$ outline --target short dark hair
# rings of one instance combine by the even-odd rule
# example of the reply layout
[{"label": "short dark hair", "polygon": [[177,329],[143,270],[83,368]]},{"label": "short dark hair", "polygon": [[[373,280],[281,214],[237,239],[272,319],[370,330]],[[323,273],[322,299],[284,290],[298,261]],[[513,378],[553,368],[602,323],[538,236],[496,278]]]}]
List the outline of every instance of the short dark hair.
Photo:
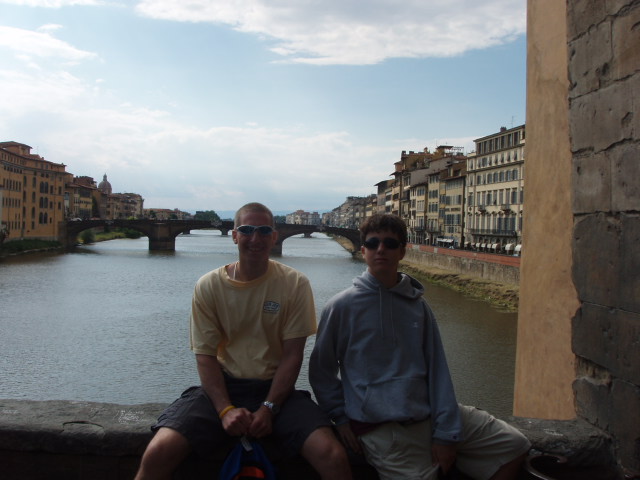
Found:
[{"label": "short dark hair", "polygon": [[275,227],[274,217],[272,212],[269,208],[264,205],[260,203],[254,202],[246,204],[239,209],[237,211],[234,218],[234,228],[239,227],[240,218],[243,214],[247,212],[251,212],[264,213],[270,216],[271,220],[271,225],[269,226]]},{"label": "short dark hair", "polygon": [[359,229],[361,242],[364,242],[368,233],[375,232],[388,231],[397,235],[400,242],[403,246],[407,244],[407,228],[405,223],[399,216],[392,214],[375,214],[366,219]]}]

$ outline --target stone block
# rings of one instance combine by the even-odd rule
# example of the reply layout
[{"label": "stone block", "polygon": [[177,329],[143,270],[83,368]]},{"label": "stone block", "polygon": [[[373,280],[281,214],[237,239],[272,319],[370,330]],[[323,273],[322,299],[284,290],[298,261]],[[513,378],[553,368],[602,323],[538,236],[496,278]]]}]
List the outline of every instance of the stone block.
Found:
[{"label": "stone block", "polygon": [[614,18],[612,26],[612,48],[614,60],[612,66],[612,75],[614,79],[621,79],[640,71],[640,42],[640,28],[637,27],[640,23],[640,7],[636,5],[636,7],[627,10]]},{"label": "stone block", "polygon": [[629,99],[631,83],[626,81],[615,83],[591,93],[581,96],[570,101],[569,121],[572,152],[591,151],[595,153],[602,151],[619,142],[633,139],[633,104]]},{"label": "stone block", "polygon": [[116,456],[138,454],[142,453],[151,437],[150,426],[154,424],[164,405],[158,404],[147,404],[132,406],[96,403],[92,402],[47,401],[40,402],[26,400],[20,401],[0,400],[0,449],[84,455],[100,452],[104,455],[112,455]]},{"label": "stone block", "polygon": [[577,419],[564,421],[526,418],[520,417],[508,417],[507,421],[521,431],[532,443],[532,450],[566,457],[572,465],[610,465],[614,463],[610,437],[602,430],[595,427],[582,419]]},{"label": "stone block", "polygon": [[640,211],[640,174],[640,141],[618,146],[607,153],[611,166],[611,208],[613,212]]},{"label": "stone block", "polygon": [[573,270],[572,275],[578,296],[581,301],[601,305],[616,306],[619,295],[619,280],[621,247],[620,236],[620,224],[616,219],[602,214],[594,214],[578,219],[574,226]]},{"label": "stone block", "polygon": [[570,97],[574,98],[593,91],[610,83],[610,66],[613,61],[611,43],[611,23],[603,22],[587,30],[586,34],[569,43],[569,77],[571,88]]},{"label": "stone block", "polygon": [[567,29],[568,39],[571,40],[585,33],[594,25],[601,23],[607,17],[606,5],[604,1],[600,0],[567,0]]},{"label": "stone block", "polygon": [[621,380],[614,380],[612,391],[613,420],[611,430],[616,439],[618,454],[622,464],[629,469],[640,471],[640,388],[636,383],[635,385]]},{"label": "stone block", "polygon": [[[618,282],[619,292],[619,304],[620,308],[629,312],[634,312],[640,315],[640,253],[639,249],[640,243],[640,215],[621,215],[622,228],[621,247],[621,260],[620,281]],[[636,343],[636,348],[640,347]]]},{"label": "stone block", "polygon": [[[572,347],[575,354],[588,360],[604,368],[614,377],[623,379],[640,385],[640,332],[640,315],[620,310],[614,310],[598,305],[583,303],[580,315],[574,318],[572,332]],[[607,383],[607,381],[598,380],[600,384]]]},{"label": "stone block", "polygon": [[596,383],[587,378],[575,379],[573,386],[576,402],[576,413],[593,425],[608,432],[611,421],[611,395],[610,397],[608,386]]},{"label": "stone block", "polygon": [[572,162],[573,170],[572,181],[573,185],[572,208],[574,214],[581,214],[597,212],[610,212],[612,195],[611,188],[611,162],[605,151],[594,155],[590,154],[574,156]]}]

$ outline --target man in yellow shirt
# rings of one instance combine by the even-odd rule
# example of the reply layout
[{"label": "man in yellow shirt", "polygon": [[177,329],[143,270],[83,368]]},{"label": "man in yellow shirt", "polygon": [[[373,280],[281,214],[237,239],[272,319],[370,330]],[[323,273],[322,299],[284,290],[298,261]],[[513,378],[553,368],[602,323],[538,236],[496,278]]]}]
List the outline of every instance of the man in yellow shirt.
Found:
[{"label": "man in yellow shirt", "polygon": [[269,254],[277,239],[272,212],[263,204],[251,203],[240,208],[235,216],[232,237],[238,248],[239,260],[205,274],[198,280],[193,295],[190,328],[191,349],[195,353],[201,386],[190,388],[162,413],[153,429],[156,433],[143,456],[136,480],[167,478],[192,451],[199,455],[207,455],[219,448],[231,437],[247,436],[261,438],[271,434],[281,445],[284,452],[301,453],[324,479],[338,480],[351,478],[349,463],[344,449],[332,432],[330,422],[306,392],[296,391],[294,387],[300,370],[306,338],[316,332],[315,309],[311,290],[307,277],[292,268],[270,259]]}]

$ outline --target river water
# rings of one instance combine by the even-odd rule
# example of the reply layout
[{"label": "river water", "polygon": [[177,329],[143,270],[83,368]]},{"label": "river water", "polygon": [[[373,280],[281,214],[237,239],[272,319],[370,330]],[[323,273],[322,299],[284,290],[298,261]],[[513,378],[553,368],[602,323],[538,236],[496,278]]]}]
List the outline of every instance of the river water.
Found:
[{"label": "river water", "polygon": [[[115,240],[79,247],[71,253],[43,253],[0,259],[0,398],[42,400],[58,399],[129,404],[172,401],[188,386],[198,383],[194,358],[188,347],[188,319],[193,286],[201,275],[220,265],[234,261],[237,249],[229,236],[223,236],[217,231],[196,231],[176,238],[176,252],[149,252],[147,238]],[[426,296],[437,316],[458,398],[461,402],[478,406],[500,416],[511,415],[515,358],[516,314],[501,312],[482,302],[469,299],[446,288],[426,284]],[[349,285],[366,267],[362,261],[355,259],[336,242],[321,234],[314,234],[312,238],[292,237],[284,241],[282,255],[275,259],[306,273],[313,288],[318,316],[322,307],[329,298]],[[308,388],[306,359],[313,344],[312,337],[307,344],[307,354],[298,383],[299,388]]]}]

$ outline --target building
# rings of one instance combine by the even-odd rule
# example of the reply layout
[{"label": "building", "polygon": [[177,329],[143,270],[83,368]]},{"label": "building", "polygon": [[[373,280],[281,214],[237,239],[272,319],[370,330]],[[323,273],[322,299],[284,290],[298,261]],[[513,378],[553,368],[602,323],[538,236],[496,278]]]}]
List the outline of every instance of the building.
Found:
[{"label": "building", "polygon": [[39,155],[31,153],[31,147],[17,142],[0,142],[0,209],[1,229],[6,240],[15,240],[29,238],[36,238],[44,240],[58,240],[58,223],[65,220],[66,183],[70,181],[72,175],[66,171],[66,165],[48,161]]},{"label": "building", "polygon": [[286,215],[286,223],[290,224],[305,225],[321,225],[321,217],[318,212],[312,212],[312,213],[301,210],[298,210],[294,212]]},{"label": "building", "polygon": [[73,177],[72,182],[67,183],[66,187],[67,193],[65,197],[65,210],[67,218],[84,220],[97,217],[100,218],[106,218],[101,208],[103,194],[99,191],[93,178],[86,176],[81,177]]},{"label": "building", "polygon": [[[456,208],[448,204],[447,186],[444,180],[454,175],[462,177],[464,173],[463,165],[467,158],[462,152],[463,148],[440,144],[432,154],[427,147],[422,152],[402,151],[400,160],[394,164],[394,180],[389,191],[388,184],[385,184],[385,212],[399,215],[407,224],[409,241],[413,243],[450,246],[459,245],[462,240],[461,219],[457,224],[459,228],[454,228],[453,224],[447,226],[449,232],[445,232],[445,222],[455,220],[451,212],[447,218],[447,212]],[[459,179],[453,179],[450,186],[456,183],[460,188]],[[379,196],[383,182],[379,182]],[[464,189],[464,178],[461,185]]]},{"label": "building", "polygon": [[462,161],[450,163],[445,170],[441,170],[440,175],[440,206],[439,211],[440,229],[441,233],[439,237],[436,237],[436,244],[444,246],[458,248],[464,246],[464,234],[463,230],[464,222],[464,205],[466,173],[466,163]]},{"label": "building", "polygon": [[377,203],[378,199],[376,193],[365,197],[349,196],[340,206],[335,208],[330,212],[324,213],[322,217],[322,224],[329,226],[357,229],[367,216],[372,215],[377,209]]},{"label": "building", "polygon": [[499,132],[475,140],[476,152],[467,159],[466,231],[465,239],[469,247],[483,251],[511,253],[519,253],[521,246],[524,193],[524,168],[525,124],[509,129],[502,127]]}]

